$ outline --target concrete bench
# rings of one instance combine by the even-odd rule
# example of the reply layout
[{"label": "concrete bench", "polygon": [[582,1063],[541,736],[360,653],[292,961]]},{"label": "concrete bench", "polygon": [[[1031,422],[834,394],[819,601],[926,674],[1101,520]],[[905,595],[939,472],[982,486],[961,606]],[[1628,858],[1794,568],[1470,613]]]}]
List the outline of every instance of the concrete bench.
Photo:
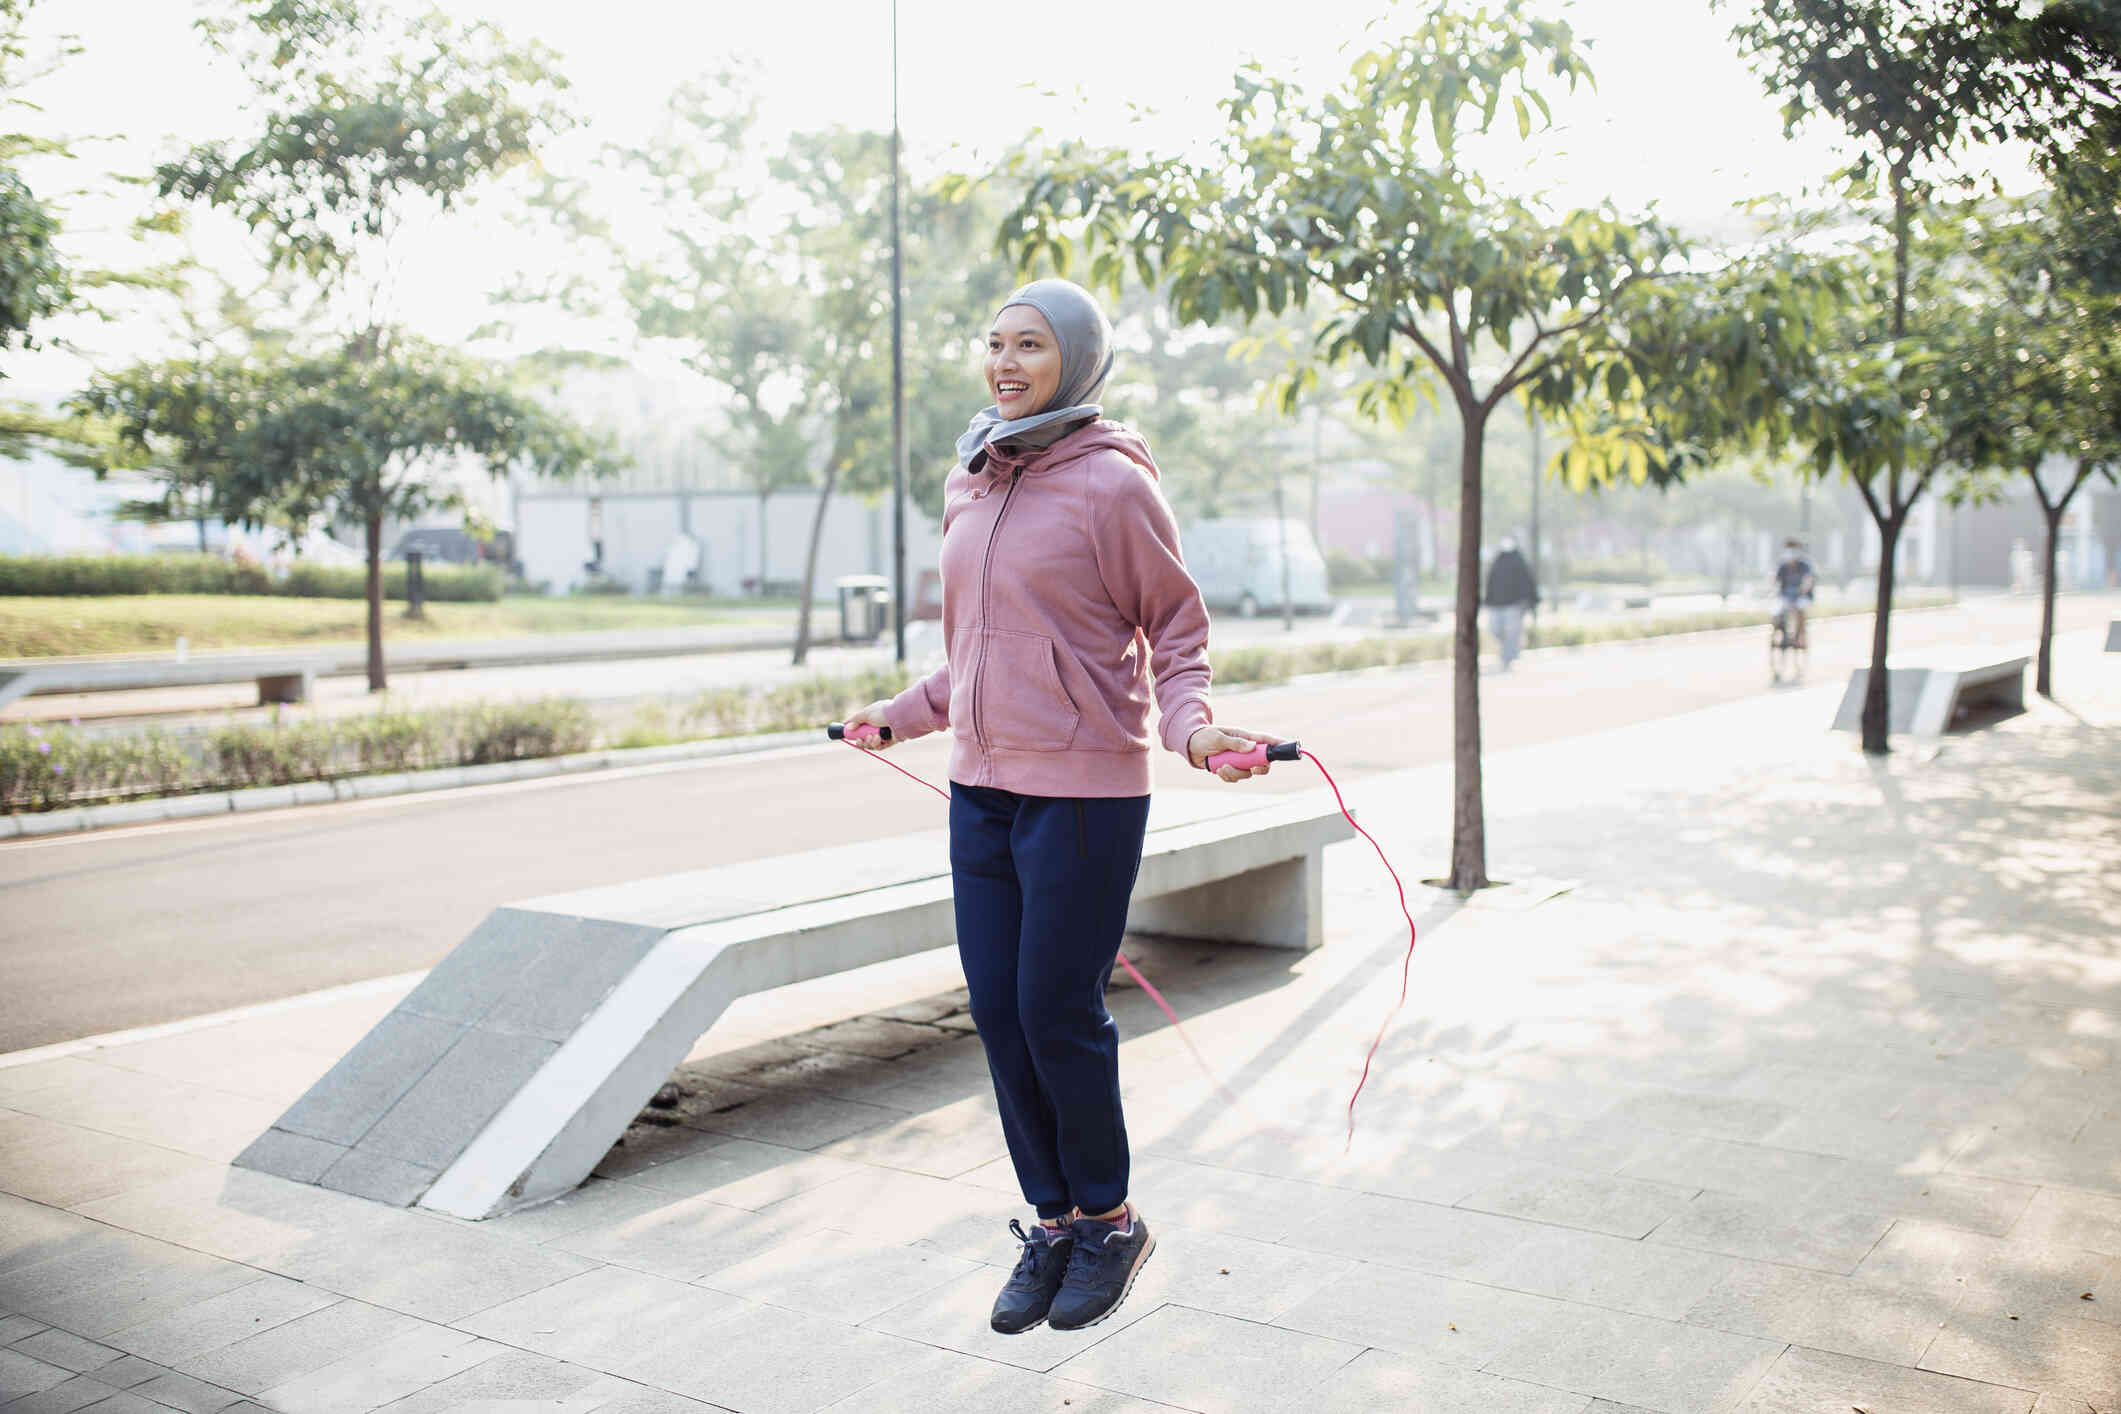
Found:
[{"label": "concrete bench", "polygon": [[[1888,668],[1888,731],[1932,738],[1941,736],[1959,716],[1978,706],[2022,710],[2024,705],[2023,674],[2030,660],[2023,656],[1945,668]],[[1869,674],[1868,668],[1855,670],[1834,719],[1833,730],[1859,731]]]},{"label": "concrete bench", "polygon": [[0,708],[24,696],[113,691],[235,682],[255,679],[261,704],[303,702],[312,694],[316,676],[328,666],[324,654],[247,653],[201,657],[120,659],[42,663],[35,660],[12,660],[0,664]]},{"label": "concrete bench", "polygon": [[[562,1195],[579,1185],[730,1002],[750,994],[948,945],[954,935],[946,831],[932,832],[540,898],[497,909],[236,1161],[238,1165],[366,1197],[477,1220]],[[1322,944],[1322,849],[1354,834],[1329,799],[1194,790],[1156,796],[1128,926],[1134,931],[1310,950]]]}]

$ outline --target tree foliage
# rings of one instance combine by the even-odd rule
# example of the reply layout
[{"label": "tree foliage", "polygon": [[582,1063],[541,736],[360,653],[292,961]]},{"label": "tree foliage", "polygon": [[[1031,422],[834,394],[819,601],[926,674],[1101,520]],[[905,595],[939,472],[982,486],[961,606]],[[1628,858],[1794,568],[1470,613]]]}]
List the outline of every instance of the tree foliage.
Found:
[{"label": "tree foliage", "polygon": [[1065,145],[1025,165],[1026,192],[1003,226],[1002,241],[1027,270],[1043,262],[1116,292],[1128,278],[1165,290],[1179,319],[1213,324],[1321,304],[1322,331],[1279,391],[1291,411],[1330,367],[1359,361],[1358,409],[1403,424],[1423,400],[1445,401],[1462,425],[1455,663],[1456,802],[1450,883],[1463,891],[1486,884],[1477,665],[1483,450],[1489,417],[1514,396],[1568,421],[1575,433],[1571,467],[1579,481],[1678,476],[1689,464],[1690,446],[1662,436],[1644,418],[1645,393],[1677,370],[1650,366],[1651,353],[1685,354],[1705,371],[1721,356],[1743,365],[1784,326],[1764,326],[1741,300],[1728,349],[1702,338],[1642,339],[1638,324],[1682,311],[1698,335],[1697,298],[1657,298],[1668,282],[1691,277],[1687,251],[1677,234],[1653,218],[1631,218],[1608,206],[1559,212],[1491,187],[1468,156],[1467,141],[1508,120],[1523,139],[1549,119],[1542,87],[1589,82],[1590,68],[1568,25],[1534,16],[1522,0],[1465,10],[1444,6],[1396,12],[1339,87],[1314,99],[1256,67],[1243,71],[1223,107],[1228,127],[1214,155],[1200,162]]}]

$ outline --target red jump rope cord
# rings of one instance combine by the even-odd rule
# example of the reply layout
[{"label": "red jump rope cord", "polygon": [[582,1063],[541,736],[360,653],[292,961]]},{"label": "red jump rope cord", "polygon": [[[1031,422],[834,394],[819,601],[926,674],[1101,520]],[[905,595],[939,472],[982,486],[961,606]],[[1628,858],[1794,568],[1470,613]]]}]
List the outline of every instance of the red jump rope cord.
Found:
[{"label": "red jump rope cord", "polygon": [[1332,790],[1340,809],[1352,827],[1370,843],[1395,884],[1401,909],[1409,930],[1409,946],[1403,962],[1401,992],[1382,1023],[1365,1056],[1362,1072],[1347,1106],[1348,1145],[1352,1145],[1356,1103],[1367,1081],[1375,1055],[1392,1021],[1405,1004],[1410,981],[1411,960],[1419,936],[1406,901],[1403,883],[1379,844],[1355,819],[1347,807],[1336,783],[1321,761],[1309,751],[1302,751],[1302,755],[1318,768]]},{"label": "red jump rope cord", "polygon": [[[1348,1104],[1348,1143],[1352,1145],[1355,1106],[1370,1073],[1372,1061],[1392,1020],[1404,1005],[1408,991],[1412,956],[1418,935],[1406,902],[1403,884],[1378,842],[1355,820],[1330,773],[1311,751],[1301,753],[1321,771],[1333,793],[1337,804],[1349,824],[1370,843],[1396,885],[1401,909],[1409,929],[1409,946],[1402,968],[1402,988],[1398,999],[1382,1023],[1365,1056],[1362,1073]],[[1121,952],[1116,959],[1170,1022],[1178,1037],[1225,1100],[1241,1110],[1246,1108],[1238,1097],[1231,1093],[1186,1032],[1176,1012],[1159,992]],[[949,792],[872,751],[848,741],[850,747],[872,757],[948,801]]]}]

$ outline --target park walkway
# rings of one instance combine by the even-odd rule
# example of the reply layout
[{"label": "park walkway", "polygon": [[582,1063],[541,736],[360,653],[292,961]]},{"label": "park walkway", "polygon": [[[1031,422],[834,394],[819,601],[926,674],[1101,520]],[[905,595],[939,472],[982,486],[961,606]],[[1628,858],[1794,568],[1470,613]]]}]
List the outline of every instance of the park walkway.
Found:
[{"label": "park walkway", "polygon": [[[991,1336],[983,1315],[1013,1253],[1002,1224],[1018,1211],[980,1057],[943,953],[751,1000],[680,1071],[680,1104],[641,1123],[572,1199],[481,1225],[398,1211],[226,1166],[405,990],[405,980],[119,1042],[0,1059],[0,1314],[0,1414],[205,1414],[260,1405],[287,1414],[654,1414],[713,1406],[753,1414],[976,1411],[1579,1414],[2113,1414],[2121,1400],[2121,663],[2077,632],[2057,642],[2063,703],[1876,763],[1819,730],[1839,687],[1819,686],[1490,758],[1490,864],[1514,884],[1466,906],[1421,889],[1410,1001],[1392,1026],[1344,1147],[1344,1106],[1368,1041],[1396,995],[1405,934],[1390,885],[1360,840],[1328,854],[1326,950],[1304,958],[1160,942],[1129,945],[1241,1101],[1220,1099],[1141,994],[1117,990],[1140,1202],[1162,1245],[1126,1307],[1091,1332]],[[1449,772],[1427,767],[1364,781],[1355,803],[1410,877],[1443,860]]]}]

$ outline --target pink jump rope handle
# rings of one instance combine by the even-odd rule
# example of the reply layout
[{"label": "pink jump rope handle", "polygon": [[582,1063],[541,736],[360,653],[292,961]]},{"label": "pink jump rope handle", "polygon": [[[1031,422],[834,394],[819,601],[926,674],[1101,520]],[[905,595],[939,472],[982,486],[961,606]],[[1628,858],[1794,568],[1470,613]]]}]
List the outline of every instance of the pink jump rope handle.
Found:
[{"label": "pink jump rope handle", "polygon": [[826,729],[828,737],[833,740],[852,740],[856,741],[876,739],[891,740],[891,729],[887,726],[879,727],[868,724],[858,724],[850,728],[841,723],[829,723]]},{"label": "pink jump rope handle", "polygon": [[1245,752],[1224,752],[1212,754],[1207,758],[1207,770],[1217,771],[1226,765],[1247,769],[1265,765],[1273,761],[1294,761],[1301,757],[1300,742],[1290,741],[1274,745],[1257,744]]}]

